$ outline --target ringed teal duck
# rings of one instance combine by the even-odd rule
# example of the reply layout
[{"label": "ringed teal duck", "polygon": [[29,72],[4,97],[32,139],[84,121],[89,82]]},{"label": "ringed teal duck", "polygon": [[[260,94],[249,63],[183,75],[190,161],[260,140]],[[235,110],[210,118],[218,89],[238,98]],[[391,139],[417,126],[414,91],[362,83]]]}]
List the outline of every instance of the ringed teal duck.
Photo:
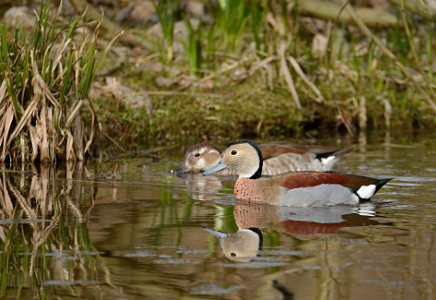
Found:
[{"label": "ringed teal duck", "polygon": [[355,205],[362,201],[370,200],[375,193],[392,178],[378,179],[355,175],[347,175],[335,173],[307,172],[302,172],[267,178],[261,178],[263,163],[262,153],[258,146],[252,142],[247,140],[231,142],[223,152],[217,164],[203,173],[205,175],[210,175],[225,169],[231,169],[239,176],[234,187],[234,195],[238,200],[284,206],[305,207],[314,207],[338,205]]},{"label": "ringed teal duck", "polygon": [[[318,146],[313,146],[301,145],[289,142],[271,142],[260,144],[259,148],[262,154],[263,162],[262,175],[273,176],[294,171],[329,171],[342,156],[352,150],[352,148],[342,149],[333,148]],[[203,172],[215,165],[220,159],[221,154],[217,147],[209,143],[202,143],[190,147],[186,153],[184,164],[177,172],[187,172],[198,173]],[[234,171],[229,169],[220,171],[217,175],[237,175]]]}]

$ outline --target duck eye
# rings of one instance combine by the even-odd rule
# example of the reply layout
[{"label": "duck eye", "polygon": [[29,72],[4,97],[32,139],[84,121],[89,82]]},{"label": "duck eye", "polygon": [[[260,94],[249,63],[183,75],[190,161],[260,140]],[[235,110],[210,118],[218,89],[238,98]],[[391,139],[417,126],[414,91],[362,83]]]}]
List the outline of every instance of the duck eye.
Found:
[{"label": "duck eye", "polygon": [[236,150],[232,150],[231,153],[231,155],[236,155],[237,153],[237,151]]},{"label": "duck eye", "polygon": [[201,154],[197,152],[196,154],[195,152],[195,157],[199,157],[200,155]]},{"label": "duck eye", "polygon": [[237,256],[236,255],[236,254],[232,252],[230,255],[233,257]]}]

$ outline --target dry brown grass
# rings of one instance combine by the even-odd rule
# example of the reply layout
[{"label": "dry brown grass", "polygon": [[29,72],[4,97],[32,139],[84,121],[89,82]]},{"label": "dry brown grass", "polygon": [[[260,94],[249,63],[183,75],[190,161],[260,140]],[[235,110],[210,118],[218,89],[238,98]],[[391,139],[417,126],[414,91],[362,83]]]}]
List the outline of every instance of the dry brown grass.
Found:
[{"label": "dry brown grass", "polygon": [[[59,17],[60,8],[55,14],[50,9],[48,0],[41,9],[37,18],[33,35],[16,28],[13,36],[7,32],[5,26],[1,24],[0,31],[2,45],[0,51],[0,72],[2,76],[0,87],[0,161],[23,161],[51,163],[57,160],[83,160],[95,138],[96,118],[92,104],[86,95],[95,75],[95,71],[98,64],[96,48],[99,30],[98,23],[83,23],[81,18],[76,18],[73,22],[69,23]],[[88,126],[83,125],[85,114],[89,120]]]}]

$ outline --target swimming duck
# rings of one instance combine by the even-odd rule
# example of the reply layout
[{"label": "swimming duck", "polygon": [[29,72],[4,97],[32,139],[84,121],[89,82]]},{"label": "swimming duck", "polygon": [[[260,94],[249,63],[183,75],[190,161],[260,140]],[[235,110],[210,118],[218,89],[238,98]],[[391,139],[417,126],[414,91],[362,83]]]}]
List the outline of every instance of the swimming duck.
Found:
[{"label": "swimming duck", "polygon": [[355,175],[347,175],[335,173],[307,172],[302,172],[266,178],[261,178],[263,163],[262,152],[256,144],[248,140],[243,140],[230,143],[223,152],[217,164],[203,173],[205,175],[210,175],[225,169],[231,169],[239,176],[234,186],[234,195],[238,200],[284,206],[305,207],[316,207],[338,205],[355,205],[362,201],[370,200],[375,193],[392,178],[378,179]]},{"label": "swimming duck", "polygon": [[[289,142],[271,142],[260,144],[259,148],[262,154],[263,162],[262,175],[272,176],[294,171],[329,171],[337,161],[341,159],[343,155],[351,151],[352,148],[343,149],[331,148],[319,146],[313,146],[301,145]],[[209,143],[202,143],[190,147],[186,153],[185,158],[184,165],[175,172],[187,172],[198,173],[203,172],[216,164],[220,159],[221,154],[217,147]],[[236,175],[234,171],[228,169],[219,172],[219,175]]]}]

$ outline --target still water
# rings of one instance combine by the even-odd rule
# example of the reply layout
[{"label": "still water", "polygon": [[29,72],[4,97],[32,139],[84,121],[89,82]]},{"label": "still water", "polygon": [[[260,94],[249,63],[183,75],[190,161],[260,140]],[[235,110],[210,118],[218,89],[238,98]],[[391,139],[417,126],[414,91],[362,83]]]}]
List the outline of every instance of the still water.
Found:
[{"label": "still water", "polygon": [[[326,209],[308,210],[238,203],[232,196],[232,180],[222,181],[216,177],[190,176],[183,178],[173,176],[167,171],[179,167],[183,156],[166,158],[156,161],[146,158],[129,159],[70,166],[57,170],[49,169],[0,172],[0,248],[1,278],[0,295],[8,298],[154,299],[436,299],[436,145],[433,136],[387,143],[373,138],[365,146],[360,145],[337,164],[336,170],[381,178],[390,177],[395,178],[376,194],[372,202],[355,207],[337,207]],[[214,229],[228,234],[220,245],[219,239],[202,228]],[[330,140],[323,145],[335,146]]]}]

